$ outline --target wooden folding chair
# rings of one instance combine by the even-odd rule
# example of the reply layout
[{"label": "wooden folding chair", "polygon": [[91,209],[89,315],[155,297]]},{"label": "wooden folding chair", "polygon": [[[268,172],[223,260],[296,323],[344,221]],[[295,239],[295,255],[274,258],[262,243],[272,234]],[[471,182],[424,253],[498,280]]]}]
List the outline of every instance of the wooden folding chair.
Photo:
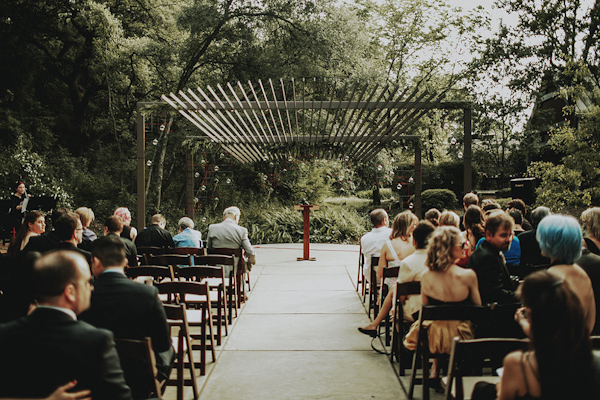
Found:
[{"label": "wooden folding chair", "polygon": [[414,354],[408,398],[412,400],[416,381],[416,373],[418,362],[421,359],[422,371],[423,400],[429,400],[429,362],[431,358],[445,359],[449,358],[447,354],[432,354],[429,350],[428,331],[427,327],[422,324],[426,321],[471,321],[476,323],[485,319],[489,314],[489,308],[483,306],[463,305],[439,305],[435,306],[423,306],[420,313],[417,345]]},{"label": "wooden folding chair", "polygon": [[371,310],[373,310],[373,318],[375,318],[379,312],[378,297],[378,286],[377,282],[378,280],[376,271],[375,267],[379,264],[380,257],[376,256],[371,257],[370,281],[368,284],[368,295],[369,303],[368,313],[369,319],[371,316]]},{"label": "wooden folding chair", "polygon": [[171,248],[167,248],[166,254],[193,255],[191,256],[202,255],[206,255],[206,249],[204,248],[188,247],[175,247]]},{"label": "wooden folding chair", "polygon": [[133,267],[129,267],[125,269],[125,274],[131,279],[135,279],[139,277],[151,277],[154,285],[155,285],[165,280],[175,280],[174,272],[171,266],[145,265],[143,266]]},{"label": "wooden folding chair", "polygon": [[[397,278],[398,276],[400,267],[394,267],[392,268],[383,268],[383,275],[379,286],[380,304],[382,304],[389,292],[388,285],[385,284],[385,278]],[[383,320],[385,332],[385,345],[388,346],[390,345],[391,336],[390,327],[390,318],[388,317]]]},{"label": "wooden folding chair", "polygon": [[194,265],[201,266],[222,266],[225,272],[225,284],[228,309],[228,322],[232,324],[233,313],[237,317],[238,307],[240,306],[238,294],[239,278],[240,278],[237,273],[238,268],[235,257],[231,255],[211,254],[205,256],[194,256]]},{"label": "wooden folding chair", "polygon": [[393,364],[395,357],[398,364],[398,372],[400,376],[405,376],[405,370],[409,368],[411,360],[407,358],[407,349],[404,347],[403,340],[411,324],[404,321],[404,316],[403,303],[400,298],[410,295],[420,295],[421,286],[418,280],[413,282],[397,283],[395,295],[393,302],[395,305],[392,315],[392,340],[390,354],[390,360]]},{"label": "wooden folding chair", "polygon": [[[216,359],[215,343],[213,331],[212,310],[211,306],[209,288],[207,283],[174,281],[176,282],[167,282],[156,285],[160,293],[168,295],[166,301],[169,304],[186,304],[186,317],[188,325],[192,324],[200,327],[200,334],[190,334],[191,338],[200,338],[200,345],[193,345],[192,349],[196,350],[200,350],[200,360],[196,366],[200,368],[201,375],[205,375],[207,361],[206,353],[210,348],[213,363]],[[201,307],[198,309],[189,309],[195,307]]]},{"label": "wooden folding chair", "polygon": [[149,246],[140,246],[138,247],[137,248],[138,258],[141,257],[140,261],[142,265],[148,265],[150,264],[148,259],[150,255],[157,255],[162,254],[166,251],[163,247]]},{"label": "wooden folding chair", "polygon": [[248,286],[248,291],[251,291],[251,287],[249,271],[247,268],[247,258],[243,249],[239,248],[238,249],[220,248],[211,248],[207,250],[207,255],[228,255],[233,256],[236,264],[236,273],[235,275],[238,300],[237,301],[239,305],[245,301],[246,293],[246,283]]},{"label": "wooden folding chair", "polygon": [[[171,328],[175,327],[180,328],[176,340],[172,337],[174,347],[176,351],[176,361],[175,365],[176,373],[176,379],[167,379],[166,386],[177,386],[177,400],[183,400],[184,386],[192,386],[194,400],[198,400],[199,396],[195,370],[195,364],[192,351],[193,347],[187,320],[187,313],[185,304],[163,304],[165,310],[168,322]],[[187,364],[189,370],[190,378],[185,380],[184,376],[184,368]],[[186,354],[188,359],[188,364],[184,363]],[[159,285],[167,285],[171,283],[164,283]]]},{"label": "wooden folding chair", "polygon": [[115,343],[127,385],[131,388],[134,400],[143,400],[151,398],[162,399],[162,385],[158,382],[155,356],[152,347],[151,340],[149,337],[142,340],[120,339],[115,339]]},{"label": "wooden folding chair", "polygon": [[181,254],[162,254],[158,255],[150,255],[148,259],[150,265],[173,266],[174,271],[178,265],[188,266],[193,265],[192,260],[193,256],[189,255]]},{"label": "wooden folding chair", "polygon": [[359,241],[359,245],[360,245],[359,249],[358,270],[356,289],[356,291],[361,293],[364,299],[365,284],[365,280],[363,275],[364,271],[364,255],[362,252],[362,244],[360,239]]},{"label": "wooden folding chair", "polygon": [[[491,374],[495,373],[496,369],[502,366],[504,357],[510,352],[520,350],[525,350],[529,344],[529,340],[506,338],[493,338],[466,340],[460,340],[456,337],[453,342],[452,350],[449,364],[448,375],[445,381],[446,386],[445,399],[463,400],[466,392],[468,397],[472,393],[474,385],[479,381],[485,380],[482,376],[484,367],[491,370]],[[496,383],[500,380],[497,376],[489,382]]]},{"label": "wooden folding chair", "polygon": [[[223,267],[217,266],[192,266],[188,267],[179,268],[177,273],[179,277],[189,281],[202,282],[208,283],[211,290],[210,295],[216,294],[216,299],[211,296],[211,306],[217,310],[217,320],[213,323],[217,328],[217,344],[221,346],[222,334],[221,324],[225,330],[225,334],[228,335],[228,331],[227,300],[225,291],[226,285]],[[189,326],[195,326],[191,322]]]}]

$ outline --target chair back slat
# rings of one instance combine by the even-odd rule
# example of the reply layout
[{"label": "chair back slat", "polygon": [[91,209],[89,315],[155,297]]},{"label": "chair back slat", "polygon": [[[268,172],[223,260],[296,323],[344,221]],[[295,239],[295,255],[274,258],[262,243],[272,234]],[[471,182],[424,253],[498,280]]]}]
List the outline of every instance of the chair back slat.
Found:
[{"label": "chair back slat", "polygon": [[205,278],[220,278],[224,280],[224,276],[223,267],[211,266],[191,266],[189,267],[179,268],[177,273],[179,277],[187,280],[194,279],[197,281],[200,281]]},{"label": "chair back slat", "polygon": [[166,252],[166,253],[170,254],[189,255],[206,255],[206,249],[204,248],[188,247],[175,247],[171,248],[168,248]]},{"label": "chair back slat", "polygon": [[160,255],[150,255],[149,259],[149,263],[153,265],[173,266],[178,265],[192,265],[192,257],[194,257],[190,255],[176,254],[164,254]]},{"label": "chair back slat", "polygon": [[155,357],[149,337],[142,340],[121,339],[115,338],[115,344],[127,385],[131,388],[134,399],[146,399],[151,398],[162,399],[161,395],[160,386],[156,378],[157,373]]},{"label": "chair back slat", "polygon": [[383,271],[383,279],[387,278],[398,277],[400,267],[392,267],[390,268],[384,268]]},{"label": "chair back slat", "polygon": [[154,283],[158,283],[165,279],[169,279],[174,280],[174,276],[173,269],[169,266],[147,265],[135,267],[130,267],[125,269],[125,273],[130,279],[134,279],[143,276],[149,276],[153,278]]},{"label": "chair back slat", "polygon": [[166,251],[163,247],[151,246],[139,246],[135,248],[137,248],[138,258],[141,257],[141,263],[146,265],[150,264],[149,259],[150,255],[157,255],[162,254]]},{"label": "chair back slat", "polygon": [[420,281],[414,281],[412,282],[407,282],[401,283],[397,282],[396,291],[397,295],[400,296],[412,295],[416,295],[420,294],[421,290],[421,285]]}]

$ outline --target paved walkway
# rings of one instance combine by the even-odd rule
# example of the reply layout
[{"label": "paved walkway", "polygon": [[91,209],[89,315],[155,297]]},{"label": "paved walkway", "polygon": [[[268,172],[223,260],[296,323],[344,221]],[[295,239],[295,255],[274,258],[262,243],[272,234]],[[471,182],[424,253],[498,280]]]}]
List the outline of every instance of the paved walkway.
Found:
[{"label": "paved walkway", "polygon": [[[199,378],[200,399],[402,399],[406,397],[387,358],[373,351],[370,346],[371,340],[357,332],[357,327],[368,323],[366,312],[355,290],[359,246],[350,245],[311,244],[311,255],[316,261],[296,261],[296,257],[302,256],[302,244],[256,245],[258,265],[251,272],[253,290],[217,356],[217,362],[209,365],[206,377]],[[167,399],[175,399],[169,388]],[[192,398],[189,390],[186,399]]]}]

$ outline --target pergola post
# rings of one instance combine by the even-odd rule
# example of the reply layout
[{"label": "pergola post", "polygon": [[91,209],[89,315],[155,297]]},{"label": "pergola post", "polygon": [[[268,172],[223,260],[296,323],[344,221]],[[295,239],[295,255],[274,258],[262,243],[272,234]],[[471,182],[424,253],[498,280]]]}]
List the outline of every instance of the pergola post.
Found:
[{"label": "pergola post", "polygon": [[193,154],[190,149],[186,154],[186,216],[193,220],[194,216],[195,207],[194,194],[194,159]]},{"label": "pergola post", "polygon": [[146,226],[145,219],[145,162],[145,117],[142,112],[143,104],[138,103],[136,108],[137,110],[137,228],[139,232]]},{"label": "pergola post", "polygon": [[470,107],[466,107],[463,109],[464,113],[464,148],[463,152],[464,166],[464,194],[468,193],[472,191],[472,120],[471,111],[472,111]]},{"label": "pergola post", "polygon": [[415,177],[415,193],[414,212],[417,217],[422,218],[422,167],[421,154],[422,150],[421,141],[420,137],[415,140],[415,161],[414,165]]}]

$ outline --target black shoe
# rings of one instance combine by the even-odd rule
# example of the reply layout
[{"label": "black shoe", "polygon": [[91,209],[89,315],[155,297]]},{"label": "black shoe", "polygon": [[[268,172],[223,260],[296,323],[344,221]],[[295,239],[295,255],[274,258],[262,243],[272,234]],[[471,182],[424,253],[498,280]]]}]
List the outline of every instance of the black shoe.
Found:
[{"label": "black shoe", "polygon": [[441,379],[439,378],[429,378],[428,383],[428,385],[429,387],[434,389],[436,393],[445,393],[445,389],[443,387],[441,383]]},{"label": "black shoe", "polygon": [[377,329],[365,329],[360,327],[358,328],[359,332],[360,332],[373,338],[375,338],[377,335]]}]

